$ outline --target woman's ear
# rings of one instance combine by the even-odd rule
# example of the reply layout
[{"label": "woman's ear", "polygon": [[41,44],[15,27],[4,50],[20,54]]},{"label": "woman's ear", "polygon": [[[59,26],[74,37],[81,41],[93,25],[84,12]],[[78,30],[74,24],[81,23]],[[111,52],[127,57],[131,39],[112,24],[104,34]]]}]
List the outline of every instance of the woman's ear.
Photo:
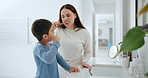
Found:
[{"label": "woman's ear", "polygon": [[42,37],[44,39],[48,39],[48,35],[47,34],[43,34]]},{"label": "woman's ear", "polygon": [[75,14],[75,20],[77,18],[77,14],[75,12],[74,16]]}]

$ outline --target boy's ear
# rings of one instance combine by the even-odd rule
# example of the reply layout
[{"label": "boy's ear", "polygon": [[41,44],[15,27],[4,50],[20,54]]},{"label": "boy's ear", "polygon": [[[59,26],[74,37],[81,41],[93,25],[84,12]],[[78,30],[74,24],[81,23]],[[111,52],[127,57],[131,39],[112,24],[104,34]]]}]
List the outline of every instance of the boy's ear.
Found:
[{"label": "boy's ear", "polygon": [[48,35],[47,34],[43,34],[42,37],[44,39],[48,39]]}]

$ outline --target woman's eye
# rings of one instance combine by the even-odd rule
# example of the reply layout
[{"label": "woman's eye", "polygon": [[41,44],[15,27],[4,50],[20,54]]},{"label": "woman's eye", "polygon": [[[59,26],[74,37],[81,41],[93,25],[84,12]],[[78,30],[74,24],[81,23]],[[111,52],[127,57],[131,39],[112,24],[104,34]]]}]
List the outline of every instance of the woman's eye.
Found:
[{"label": "woman's eye", "polygon": [[60,16],[63,18],[64,18],[64,16]]},{"label": "woman's eye", "polygon": [[70,17],[69,13],[67,16],[68,17]]}]

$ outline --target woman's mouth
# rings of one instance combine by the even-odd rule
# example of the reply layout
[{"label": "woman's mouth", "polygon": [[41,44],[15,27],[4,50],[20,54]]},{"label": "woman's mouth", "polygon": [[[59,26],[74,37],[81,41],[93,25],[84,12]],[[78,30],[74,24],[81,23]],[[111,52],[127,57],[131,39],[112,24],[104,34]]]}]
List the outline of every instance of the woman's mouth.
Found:
[{"label": "woman's mouth", "polygon": [[65,25],[69,24],[69,22],[64,22]]}]

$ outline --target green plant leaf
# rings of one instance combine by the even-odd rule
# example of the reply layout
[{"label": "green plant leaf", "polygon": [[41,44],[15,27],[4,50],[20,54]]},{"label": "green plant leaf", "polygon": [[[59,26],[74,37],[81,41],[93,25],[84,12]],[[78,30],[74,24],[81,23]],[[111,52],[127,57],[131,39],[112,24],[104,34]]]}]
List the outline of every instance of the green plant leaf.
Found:
[{"label": "green plant leaf", "polygon": [[145,31],[145,34],[148,34],[148,31]]},{"label": "green plant leaf", "polygon": [[138,16],[148,11],[148,4],[144,6],[139,12],[137,16]]},{"label": "green plant leaf", "polygon": [[120,53],[122,51],[130,51],[135,50],[139,48],[144,45],[145,41],[144,43],[144,38],[145,34],[143,30],[142,31],[141,27],[137,26],[133,28],[128,31],[122,44],[120,49]]},{"label": "green plant leaf", "polygon": [[143,74],[147,77],[148,77],[148,73]]}]

